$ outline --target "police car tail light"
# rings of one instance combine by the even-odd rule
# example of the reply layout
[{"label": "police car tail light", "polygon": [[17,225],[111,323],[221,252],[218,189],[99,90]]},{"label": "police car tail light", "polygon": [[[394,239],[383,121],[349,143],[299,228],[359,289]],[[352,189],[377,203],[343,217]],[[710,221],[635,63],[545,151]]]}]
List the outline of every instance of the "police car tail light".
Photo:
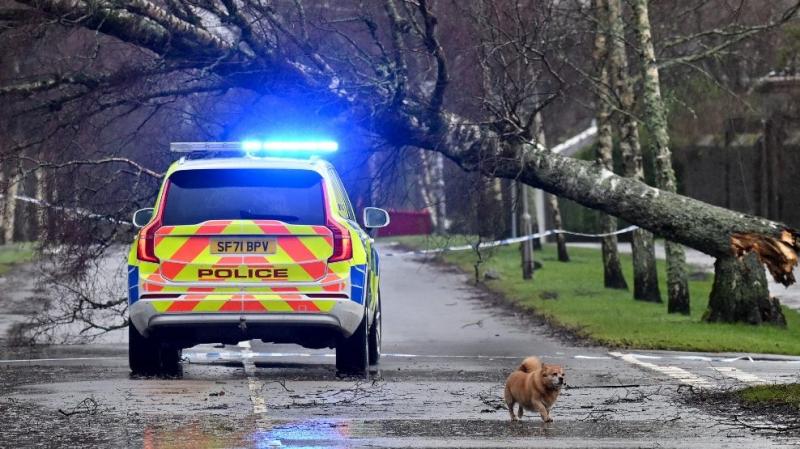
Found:
[{"label": "police car tail light", "polygon": [[165,200],[171,183],[167,182],[158,201],[158,207],[155,211],[155,217],[139,231],[139,237],[137,247],[137,260],[155,263],[160,262],[155,253],[155,233],[162,225],[162,216]]},{"label": "police car tail light", "polygon": [[327,260],[330,262],[336,262],[352,259],[352,245],[349,230],[335,221],[329,219],[327,225],[333,235],[333,255]]},{"label": "police car tail light", "polygon": [[137,259],[148,262],[157,263],[160,261],[155,254],[155,233],[160,226],[161,228],[161,219],[158,217],[150,223],[145,226],[140,230],[137,248]]}]

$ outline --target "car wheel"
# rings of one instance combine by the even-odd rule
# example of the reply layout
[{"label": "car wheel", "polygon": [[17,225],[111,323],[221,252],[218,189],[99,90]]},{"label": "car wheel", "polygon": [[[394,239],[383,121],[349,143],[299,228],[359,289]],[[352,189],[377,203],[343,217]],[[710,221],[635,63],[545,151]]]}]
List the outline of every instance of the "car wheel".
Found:
[{"label": "car wheel", "polygon": [[129,363],[130,369],[133,375],[142,375],[146,376],[158,374],[160,366],[160,354],[158,341],[146,338],[140,334],[133,324],[129,322]]},{"label": "car wheel", "polygon": [[382,325],[381,303],[380,295],[378,293],[378,303],[376,313],[369,334],[369,365],[375,365],[378,363],[381,356]]},{"label": "car wheel", "polygon": [[182,352],[180,347],[163,344],[159,339],[153,338],[146,338],[140,334],[132,324],[129,324],[129,364],[132,374],[136,376],[149,376],[160,375],[175,376],[180,374],[181,367],[180,362]]},{"label": "car wheel", "polygon": [[354,333],[349,337],[343,338],[337,343],[336,350],[336,368],[338,373],[359,375],[367,373],[368,369],[369,342],[367,328],[367,317],[365,313],[360,324]]},{"label": "car wheel", "polygon": [[170,376],[177,376],[181,374],[181,367],[180,363],[182,352],[181,348],[164,344],[162,343],[159,349],[160,367],[159,374]]}]

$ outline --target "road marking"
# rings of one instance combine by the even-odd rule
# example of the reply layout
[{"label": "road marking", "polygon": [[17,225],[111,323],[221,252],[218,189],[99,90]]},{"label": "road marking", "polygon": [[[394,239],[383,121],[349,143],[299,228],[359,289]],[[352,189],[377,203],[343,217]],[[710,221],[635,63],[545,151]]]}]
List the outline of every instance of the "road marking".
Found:
[{"label": "road marking", "polygon": [[13,363],[26,363],[41,362],[64,361],[79,361],[102,360],[116,360],[127,359],[127,357],[75,357],[71,358],[50,358],[28,359],[18,359],[0,360],[0,363],[10,364]]},{"label": "road marking", "polygon": [[708,388],[712,386],[708,381],[681,368],[674,366],[661,366],[639,360],[635,354],[624,354],[617,352],[609,352],[610,355],[632,364],[661,373],[687,384],[697,387]]},{"label": "road marking", "polygon": [[245,341],[238,344],[241,349],[241,354],[244,370],[247,377],[250,399],[253,406],[253,413],[257,415],[257,419],[263,418],[266,413],[267,409],[265,401],[262,395],[263,384],[255,376],[255,366],[252,359],[254,354],[251,350],[251,346],[249,341]]},{"label": "road marking", "polygon": [[760,384],[767,383],[765,380],[755,375],[739,370],[734,367],[720,367],[712,366],[711,368],[716,371],[723,375],[740,381],[744,383],[753,384]]}]

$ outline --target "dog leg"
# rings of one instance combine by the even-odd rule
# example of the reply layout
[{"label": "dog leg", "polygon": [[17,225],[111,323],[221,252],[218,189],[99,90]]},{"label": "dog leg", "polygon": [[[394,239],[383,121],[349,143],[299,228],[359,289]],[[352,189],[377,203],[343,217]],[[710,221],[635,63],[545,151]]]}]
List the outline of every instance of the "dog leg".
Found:
[{"label": "dog leg", "polygon": [[510,417],[512,421],[516,421],[517,419],[514,412],[514,407],[515,403],[513,402],[509,403],[507,403],[507,405]]},{"label": "dog leg", "polygon": [[520,420],[523,416],[524,408],[522,404],[519,404],[519,406],[517,415]]},{"label": "dog leg", "polygon": [[517,419],[514,412],[514,406],[516,403],[507,385],[504,392],[504,399],[507,405],[508,410],[512,421],[516,421]]},{"label": "dog leg", "polygon": [[550,416],[547,408],[544,404],[539,401],[533,400],[532,404],[540,414],[544,422],[547,423],[554,421]]}]

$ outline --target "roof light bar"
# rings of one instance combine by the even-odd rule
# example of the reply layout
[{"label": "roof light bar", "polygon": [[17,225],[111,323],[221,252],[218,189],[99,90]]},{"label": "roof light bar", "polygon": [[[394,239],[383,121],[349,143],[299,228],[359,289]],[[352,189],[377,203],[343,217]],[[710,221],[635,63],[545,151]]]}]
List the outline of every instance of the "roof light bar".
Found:
[{"label": "roof light bar", "polygon": [[175,142],[170,144],[171,152],[184,153],[228,151],[242,151],[247,153],[260,152],[268,153],[275,152],[329,153],[338,151],[338,143],[334,141],[245,141],[241,142]]}]

